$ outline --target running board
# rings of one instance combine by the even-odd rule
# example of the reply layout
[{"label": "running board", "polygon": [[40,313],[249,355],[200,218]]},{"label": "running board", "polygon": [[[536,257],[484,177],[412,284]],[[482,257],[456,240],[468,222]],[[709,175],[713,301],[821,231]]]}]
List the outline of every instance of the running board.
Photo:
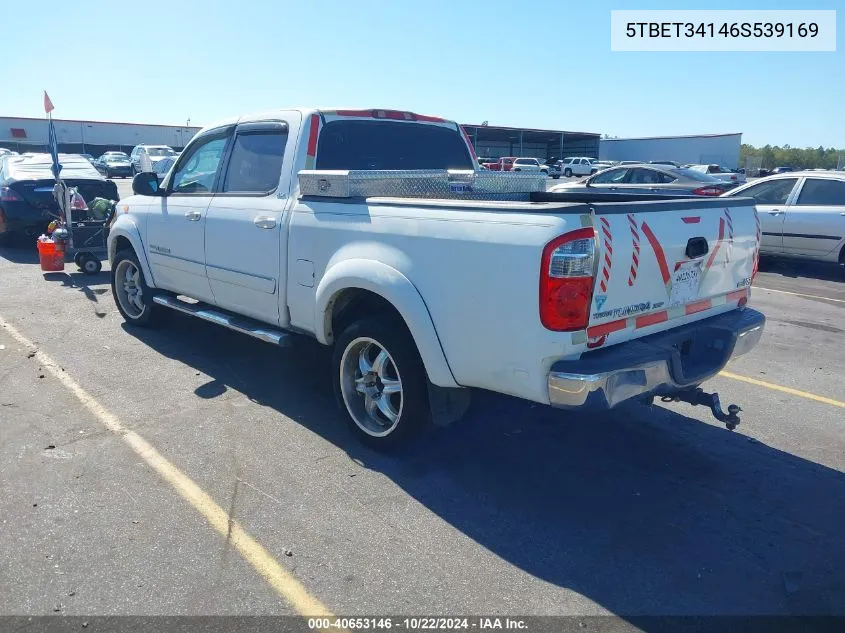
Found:
[{"label": "running board", "polygon": [[253,337],[263,341],[281,346],[287,345],[293,339],[291,334],[274,328],[254,320],[217,309],[213,309],[202,303],[193,304],[182,301],[175,297],[162,294],[153,295],[153,302],[175,310]]}]

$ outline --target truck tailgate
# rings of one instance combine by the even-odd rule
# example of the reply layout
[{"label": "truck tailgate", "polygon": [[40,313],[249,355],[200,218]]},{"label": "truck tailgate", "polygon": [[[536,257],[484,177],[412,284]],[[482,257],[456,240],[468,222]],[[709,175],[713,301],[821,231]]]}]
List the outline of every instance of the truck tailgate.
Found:
[{"label": "truck tailgate", "polygon": [[587,335],[587,346],[591,348],[617,343],[679,325],[679,320],[710,316],[745,302],[755,269],[760,237],[759,223],[753,199],[676,199],[657,202],[595,203],[592,222],[596,231],[598,251],[596,277]]}]

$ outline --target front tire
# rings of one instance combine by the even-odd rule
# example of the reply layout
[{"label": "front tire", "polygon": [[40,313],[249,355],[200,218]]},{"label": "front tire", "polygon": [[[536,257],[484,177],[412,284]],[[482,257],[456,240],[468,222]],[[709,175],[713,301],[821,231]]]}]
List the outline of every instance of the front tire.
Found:
[{"label": "front tire", "polygon": [[349,325],[336,342],[332,363],[335,394],[351,428],[358,440],[374,449],[382,451],[395,451],[407,447],[431,425],[426,372],[415,344],[405,325],[400,319],[380,316],[360,320]]},{"label": "front tire", "polygon": [[147,285],[138,258],[133,250],[122,250],[115,255],[111,276],[111,286],[117,309],[128,323],[143,327],[154,327],[161,322],[165,313],[165,308],[156,304],[152,300],[152,291]]}]

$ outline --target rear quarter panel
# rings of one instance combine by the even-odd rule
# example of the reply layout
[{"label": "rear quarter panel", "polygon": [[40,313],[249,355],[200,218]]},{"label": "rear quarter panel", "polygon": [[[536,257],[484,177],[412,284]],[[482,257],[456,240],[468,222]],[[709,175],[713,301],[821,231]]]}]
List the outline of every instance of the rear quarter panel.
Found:
[{"label": "rear quarter panel", "polygon": [[501,212],[430,206],[420,209],[401,202],[371,202],[362,203],[301,201],[293,208],[289,261],[312,260],[316,277],[312,288],[289,281],[289,306],[292,326],[314,333],[322,316],[314,314],[315,292],[320,280],[333,265],[351,259],[373,259],[388,265],[412,282],[424,300],[454,379],[461,385],[489,389],[547,403],[546,373],[554,361],[573,353],[572,333],[550,332],[539,321],[538,296],[540,258],[543,246],[556,236],[581,227],[585,217],[580,211],[565,216],[530,213],[531,203],[525,203],[526,213],[515,213],[503,205]]}]

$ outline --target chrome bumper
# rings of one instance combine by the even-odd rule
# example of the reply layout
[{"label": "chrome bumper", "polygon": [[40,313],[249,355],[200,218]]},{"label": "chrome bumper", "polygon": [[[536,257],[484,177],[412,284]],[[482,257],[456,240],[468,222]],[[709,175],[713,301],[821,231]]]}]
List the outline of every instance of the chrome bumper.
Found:
[{"label": "chrome bumper", "polygon": [[692,388],[718,373],[730,359],[743,355],[755,347],[761,338],[766,318],[754,309],[738,310],[594,352],[588,352],[576,361],[560,361],[554,364],[548,378],[549,401],[552,406],[561,408],[602,410],[611,408],[631,398],[665,395]]}]

